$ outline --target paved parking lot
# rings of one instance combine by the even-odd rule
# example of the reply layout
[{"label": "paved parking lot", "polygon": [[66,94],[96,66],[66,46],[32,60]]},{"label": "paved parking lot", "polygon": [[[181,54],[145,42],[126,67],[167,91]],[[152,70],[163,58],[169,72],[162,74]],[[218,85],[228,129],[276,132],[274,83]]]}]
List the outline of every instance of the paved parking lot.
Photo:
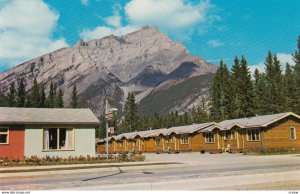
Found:
[{"label": "paved parking lot", "polygon": [[257,165],[277,165],[300,164],[300,154],[280,155],[254,155],[232,154],[203,154],[192,152],[187,153],[171,154],[165,154],[145,153],[146,157],[146,161],[153,161],[176,162],[181,162],[191,166],[211,166],[215,167],[234,166]]}]

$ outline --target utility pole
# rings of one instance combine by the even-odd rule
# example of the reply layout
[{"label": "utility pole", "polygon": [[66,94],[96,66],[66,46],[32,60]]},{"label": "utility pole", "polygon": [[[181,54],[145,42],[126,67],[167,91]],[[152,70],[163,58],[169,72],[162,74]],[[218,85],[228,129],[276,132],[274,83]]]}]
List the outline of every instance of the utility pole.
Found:
[{"label": "utility pole", "polygon": [[106,158],[108,162],[109,151],[108,146],[109,145],[108,134],[109,127],[108,124],[109,120],[112,120],[113,118],[114,111],[115,112],[119,110],[115,108],[109,108],[108,101],[107,99],[105,102],[105,113],[106,129]]},{"label": "utility pole", "polygon": [[[106,158],[108,162],[108,120],[106,117]],[[106,100],[105,107],[105,114],[107,117],[108,113],[108,100]]]}]

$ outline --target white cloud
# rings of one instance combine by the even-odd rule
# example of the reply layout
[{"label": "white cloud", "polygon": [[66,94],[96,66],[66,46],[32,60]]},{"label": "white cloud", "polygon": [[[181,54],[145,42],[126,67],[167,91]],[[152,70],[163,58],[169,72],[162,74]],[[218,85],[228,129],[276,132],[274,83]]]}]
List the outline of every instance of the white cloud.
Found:
[{"label": "white cloud", "polygon": [[83,5],[86,6],[89,4],[89,0],[80,0]]},{"label": "white cloud", "polygon": [[211,47],[216,48],[224,45],[224,43],[219,40],[211,40],[206,43]]},{"label": "white cloud", "polygon": [[[154,26],[158,26],[160,30],[161,30],[181,39],[188,39],[190,34],[191,34],[195,31],[199,31],[199,24],[202,24],[206,22],[208,18],[208,11],[215,7],[208,1],[203,0],[196,4],[192,4],[185,0],[132,0],[124,6],[124,19],[128,25],[122,26],[122,19],[118,10],[114,9],[114,14],[111,16],[104,19],[106,25],[99,26],[93,29],[85,29],[79,34],[83,38],[89,37],[92,39],[99,38],[104,37],[99,35],[103,34],[107,35],[107,32],[110,31],[115,35],[120,32],[129,32],[123,29],[137,29],[147,25]],[[87,36],[86,32],[90,35],[92,34],[96,36]],[[208,23],[212,23],[212,19],[210,18]],[[99,32],[100,28],[106,32]],[[95,31],[95,33],[91,32]]]},{"label": "white cloud", "polygon": [[120,35],[126,34],[137,30],[140,28],[133,26],[126,26],[118,28],[109,27],[105,26],[100,26],[92,30],[88,29],[84,29],[80,34],[80,37],[84,40],[91,40],[96,38],[100,38],[111,35],[122,36]]},{"label": "white cloud", "polygon": [[114,15],[111,16],[104,19],[104,20],[107,24],[116,28],[121,27],[121,17],[118,9],[116,7],[114,10]]},{"label": "white cloud", "polygon": [[59,15],[48,7],[45,3],[39,0],[31,0],[23,1],[15,0],[1,5],[0,10],[0,59],[1,63],[7,64],[11,67],[17,64],[25,61],[42,54],[67,46],[67,44],[63,38],[59,39],[53,39],[51,36],[56,26]]},{"label": "white cloud", "polygon": [[[280,62],[281,66],[281,68],[284,72],[285,71],[286,63],[288,63],[292,66],[296,64],[295,63],[293,59],[293,56],[291,54],[283,53],[279,53],[275,55],[277,56],[277,57]],[[255,69],[257,69],[261,72],[265,72],[265,65],[263,60],[261,61],[257,64],[255,65],[249,66],[251,73],[252,74],[254,74]]]},{"label": "white cloud", "polygon": [[265,71],[264,67],[265,69],[264,62],[261,62],[255,65],[250,65],[249,68],[252,76],[253,75],[254,75],[255,70],[258,69],[260,73],[264,72]]},{"label": "white cloud", "polygon": [[208,1],[202,1],[195,5],[182,0],[131,0],[125,7],[125,11],[128,18],[130,22],[139,25],[156,25],[162,28],[171,29],[178,29],[187,28],[205,20],[206,10],[212,6]]},{"label": "white cloud", "polygon": [[277,57],[280,61],[282,66],[285,67],[286,63],[288,63],[293,66],[294,64],[295,66],[295,63],[293,59],[293,56],[290,54],[283,53],[279,53],[278,52]]}]

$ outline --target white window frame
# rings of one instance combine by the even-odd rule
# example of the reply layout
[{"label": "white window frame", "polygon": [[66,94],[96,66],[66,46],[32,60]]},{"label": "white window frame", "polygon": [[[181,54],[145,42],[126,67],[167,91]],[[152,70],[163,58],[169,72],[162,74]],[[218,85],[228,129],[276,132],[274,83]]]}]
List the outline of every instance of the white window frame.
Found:
[{"label": "white window frame", "polygon": [[205,133],[205,143],[215,143],[215,133]]},{"label": "white window frame", "polygon": [[[290,128],[289,126],[290,136],[290,140],[295,140],[297,139],[296,131],[296,127],[295,126],[291,126]],[[294,138],[292,139],[292,129],[294,132]]]},{"label": "white window frame", "polygon": [[[42,145],[42,150],[46,152],[49,151],[74,151],[75,149],[75,128],[71,127],[46,127],[44,128],[43,129],[43,136],[42,140],[43,138]],[[44,130],[46,129],[57,129],[57,149],[45,149],[44,146]],[[60,147],[59,144],[59,135],[60,131],[59,130],[63,128],[67,129],[71,129],[72,131],[72,148],[66,149],[62,149],[58,147]]]},{"label": "white window frame", "polygon": [[[180,137],[180,143],[183,144],[189,144],[189,137]],[[185,140],[186,140],[186,141],[185,142]]]},{"label": "white window frame", "polygon": [[0,127],[2,129],[7,129],[7,132],[0,132],[0,135],[6,135],[6,143],[0,143],[0,145],[8,145],[9,143],[9,128],[7,127]]},{"label": "white window frame", "polygon": [[[261,141],[261,134],[260,129],[249,129],[246,131],[247,133],[246,132],[247,136],[247,141],[252,142],[257,142]],[[258,139],[256,139],[256,131],[258,131]],[[252,133],[255,133],[255,139],[252,139],[253,134]],[[250,137],[252,138],[249,138],[249,130],[250,132],[251,130],[251,134]]]}]

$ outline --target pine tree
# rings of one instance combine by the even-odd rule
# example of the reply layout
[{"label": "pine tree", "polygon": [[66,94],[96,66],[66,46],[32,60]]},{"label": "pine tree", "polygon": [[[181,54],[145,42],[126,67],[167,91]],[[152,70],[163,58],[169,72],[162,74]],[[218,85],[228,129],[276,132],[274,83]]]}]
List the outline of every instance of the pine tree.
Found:
[{"label": "pine tree", "polygon": [[54,84],[53,94],[54,98],[54,102],[53,106],[54,104],[53,108],[57,108],[58,104],[57,106],[57,94],[56,85]]},{"label": "pine tree", "polygon": [[[125,119],[124,120],[125,130],[129,131],[136,130],[138,125],[138,118],[137,109],[137,105],[135,102],[135,97],[133,93],[134,92],[129,92],[125,103],[124,111],[124,115]],[[157,123],[153,123],[154,127],[156,127],[159,125],[158,121]]]},{"label": "pine tree", "polygon": [[76,84],[74,84],[73,87],[71,95],[71,98],[69,106],[72,108],[78,108],[78,100],[77,91]]},{"label": "pine tree", "polygon": [[12,82],[10,86],[8,95],[7,96],[7,101],[8,99],[7,103],[7,106],[10,107],[15,107],[16,105],[16,91],[14,82]]},{"label": "pine tree", "polygon": [[296,101],[295,97],[296,89],[295,85],[295,81],[292,69],[289,63],[287,63],[284,77],[284,92],[285,100],[284,111],[287,112],[294,112],[295,110],[295,105]]},{"label": "pine tree", "polygon": [[296,92],[295,93],[295,105],[294,110],[296,114],[300,114],[300,35],[298,38],[297,46],[297,50],[293,56],[293,59],[295,63],[294,67],[294,71],[295,85]]},{"label": "pine tree", "polygon": [[187,114],[186,110],[182,116],[183,123],[182,124],[182,125],[186,125],[191,124],[190,121],[188,113]]},{"label": "pine tree", "polygon": [[1,107],[5,107],[7,104],[7,98],[0,90],[0,105]]},{"label": "pine tree", "polygon": [[55,106],[55,95],[53,82],[51,81],[50,85],[49,92],[47,100],[47,107],[52,108],[56,107]]},{"label": "pine tree", "polygon": [[196,108],[198,109],[193,108],[191,112],[191,115],[190,116],[193,123],[202,123],[207,122],[209,121],[209,117],[206,109],[205,102],[204,98],[202,96],[201,101],[198,107]]},{"label": "pine tree", "polygon": [[96,137],[99,138],[105,138],[106,136],[106,123],[105,118],[106,117],[102,116],[99,118],[100,124],[99,128],[96,129],[95,134],[96,132]]},{"label": "pine tree", "polygon": [[19,83],[17,93],[17,100],[16,98],[17,106],[19,107],[23,107],[25,106],[26,96],[25,86],[23,80],[23,78],[22,78]]},{"label": "pine tree", "polygon": [[25,103],[25,107],[31,107],[30,100],[30,92],[26,97]]},{"label": "pine tree", "polygon": [[29,97],[30,107],[32,107],[36,108],[40,107],[40,93],[39,86],[37,82],[36,77],[33,82],[33,87],[32,85],[31,91]]},{"label": "pine tree", "polygon": [[44,85],[42,82],[40,85],[40,106],[41,108],[45,108],[46,106],[46,97]]},{"label": "pine tree", "polygon": [[254,88],[254,114],[261,115],[265,114],[266,112],[266,102],[267,104],[266,94],[267,90],[266,83],[265,75],[259,72],[258,69],[256,69],[254,75],[254,83],[253,81]]},{"label": "pine tree", "polygon": [[220,85],[221,79],[221,67],[219,67],[212,81],[212,83],[210,89],[211,96],[210,105],[210,116],[212,119],[212,120],[216,121],[220,120],[221,116],[221,110],[220,112],[221,105],[220,101],[221,97]]},{"label": "pine tree", "polygon": [[273,89],[275,84],[274,81],[274,69],[273,54],[269,51],[264,64],[265,64],[266,86],[267,84],[266,98],[267,96],[266,108],[266,112],[267,114],[271,114],[275,113],[274,108],[274,93]]},{"label": "pine tree", "polygon": [[230,83],[230,74],[227,68],[226,63],[225,65],[221,59],[220,64],[220,65],[213,80],[213,82],[211,86],[211,99],[210,110],[211,118],[216,121],[229,118],[231,109],[230,108],[232,100],[230,88],[231,88]]},{"label": "pine tree", "polygon": [[284,94],[283,85],[284,87],[283,80],[282,71],[281,69],[280,62],[277,58],[277,56],[272,54],[270,50],[267,57],[266,56],[265,64],[267,91],[266,93],[267,97],[267,106],[266,113],[272,114],[282,112],[284,108]]},{"label": "pine tree", "polygon": [[232,114],[233,114],[234,99],[232,95],[232,91],[233,87],[231,78],[231,74],[229,70],[228,71],[227,66],[225,63],[223,66],[221,83],[222,83],[221,85],[223,97],[222,104],[223,108],[222,111],[223,111],[222,115],[222,119],[230,119]]},{"label": "pine tree", "polygon": [[232,110],[232,112],[230,116],[231,119],[237,118],[242,114],[241,105],[241,94],[242,96],[240,89],[242,84],[243,84],[241,80],[241,67],[240,62],[237,56],[235,56],[234,63],[231,70],[231,80],[232,90],[231,95],[233,99],[233,103],[231,108]]},{"label": "pine tree", "polygon": [[251,79],[251,75],[247,62],[246,58],[243,56],[242,55],[241,63],[241,67],[240,78],[241,82],[239,90],[240,98],[241,102],[240,106],[241,114],[237,116],[239,117],[246,117],[253,116],[254,114],[254,95],[253,84]]},{"label": "pine tree", "polygon": [[63,108],[64,107],[63,96],[63,92],[61,88],[60,87],[57,97],[57,101],[56,99],[57,103],[57,107],[59,108]]},{"label": "pine tree", "polygon": [[274,66],[274,89],[273,87],[274,93],[274,112],[277,113],[284,111],[285,100],[284,93],[284,84],[282,72],[281,66],[279,61],[276,55],[275,54],[273,58]]}]

